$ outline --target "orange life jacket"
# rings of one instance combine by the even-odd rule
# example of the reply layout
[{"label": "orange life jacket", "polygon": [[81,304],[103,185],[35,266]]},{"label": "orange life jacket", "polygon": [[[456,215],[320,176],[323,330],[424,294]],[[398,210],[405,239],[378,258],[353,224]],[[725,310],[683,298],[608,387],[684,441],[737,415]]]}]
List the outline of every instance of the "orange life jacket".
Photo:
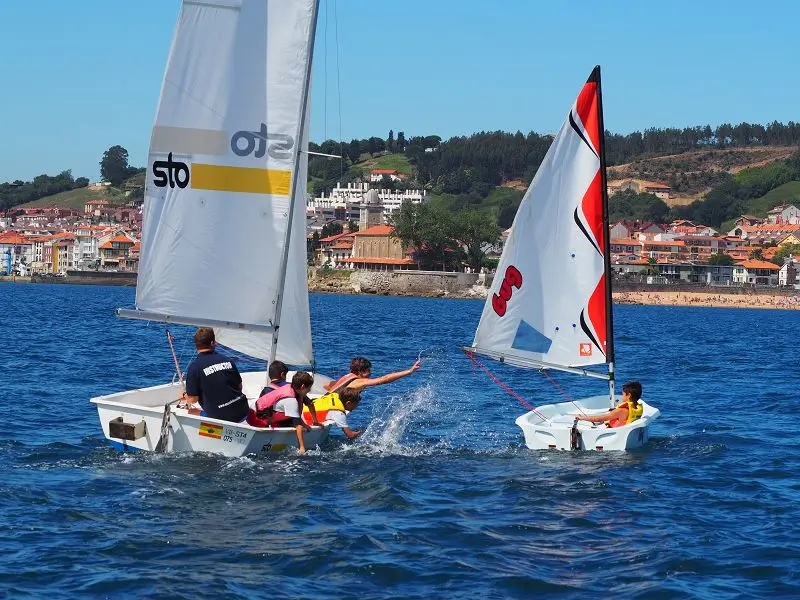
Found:
[{"label": "orange life jacket", "polygon": [[633,422],[641,418],[643,411],[643,406],[639,403],[635,405],[631,402],[625,402],[620,404],[617,408],[623,407],[623,404],[627,409],[627,415],[624,419],[620,418],[616,418],[609,421],[608,426],[612,428],[622,426]]}]

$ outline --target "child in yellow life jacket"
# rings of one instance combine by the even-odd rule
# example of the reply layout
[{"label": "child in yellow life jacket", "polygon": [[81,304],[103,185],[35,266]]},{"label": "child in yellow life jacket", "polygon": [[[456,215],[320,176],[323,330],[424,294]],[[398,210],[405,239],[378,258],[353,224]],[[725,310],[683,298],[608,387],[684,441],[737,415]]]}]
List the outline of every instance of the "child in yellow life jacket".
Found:
[{"label": "child in yellow life jacket", "polygon": [[[314,400],[313,405],[319,422],[332,421],[341,428],[348,439],[354,439],[360,435],[362,431],[350,429],[347,419],[347,413],[355,409],[360,401],[360,390],[346,388],[339,392],[330,392]],[[306,423],[311,424],[312,420],[312,414],[308,406],[304,406],[303,417]]]},{"label": "child in yellow life jacket", "polygon": [[643,408],[639,401],[641,399],[642,391],[641,383],[637,381],[631,381],[623,385],[622,390],[622,401],[616,407],[606,414],[593,416],[579,415],[575,418],[580,421],[586,421],[594,423],[606,423],[610,428],[619,427],[631,423],[641,418],[643,412]]}]

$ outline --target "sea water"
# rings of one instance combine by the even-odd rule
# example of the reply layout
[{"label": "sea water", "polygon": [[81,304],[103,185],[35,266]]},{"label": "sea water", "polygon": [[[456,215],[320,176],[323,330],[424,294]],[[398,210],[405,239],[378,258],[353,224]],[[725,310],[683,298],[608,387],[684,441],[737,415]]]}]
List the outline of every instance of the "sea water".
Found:
[{"label": "sea water", "polygon": [[[209,455],[122,454],[108,448],[91,396],[169,381],[174,370],[163,325],[117,320],[112,309],[133,304],[132,288],[0,283],[0,423],[0,596],[11,598],[432,598],[588,598],[790,598],[800,596],[800,475],[797,335],[799,314],[793,311],[631,306],[615,306],[618,379],[640,379],[647,400],[662,410],[644,450],[628,453],[537,452],[526,449],[514,420],[525,407],[476,368],[457,348],[470,343],[482,308],[480,301],[327,295],[311,295],[315,350],[320,372],[336,377],[345,373],[352,355],[370,357],[374,376],[408,367],[422,354],[423,366],[415,375],[367,392],[349,421],[365,433],[351,444],[337,431],[325,447],[300,457],[293,453],[232,459]],[[540,373],[485,363],[507,385],[531,404],[603,392],[604,382],[554,373],[558,388]],[[193,356],[190,328],[172,328],[183,368]],[[241,370],[264,367],[240,360]]]}]

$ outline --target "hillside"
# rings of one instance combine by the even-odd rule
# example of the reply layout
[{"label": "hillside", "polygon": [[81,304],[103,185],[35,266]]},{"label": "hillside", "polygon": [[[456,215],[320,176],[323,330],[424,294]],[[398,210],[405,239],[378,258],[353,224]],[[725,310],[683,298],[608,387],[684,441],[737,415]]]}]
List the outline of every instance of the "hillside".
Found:
[{"label": "hillside", "polygon": [[140,173],[124,181],[122,188],[89,189],[88,187],[82,187],[37,199],[37,200],[18,205],[22,208],[29,208],[51,206],[57,206],[82,211],[86,202],[90,200],[106,199],[113,204],[123,204],[128,201],[124,184],[131,184],[143,185],[144,174]]},{"label": "hillside", "polygon": [[613,166],[608,168],[608,180],[613,181],[630,178],[640,180],[664,182],[672,187],[674,196],[665,202],[670,206],[679,206],[688,204],[699,198],[724,179],[724,173],[735,174],[745,169],[763,166],[785,160],[799,148],[795,146],[767,146],[729,149],[713,149],[695,150],[679,154],[649,158],[643,158],[630,163]]},{"label": "hillside", "polygon": [[65,208],[70,208],[82,211],[86,202],[90,200],[106,199],[113,204],[123,204],[124,192],[114,188],[109,188],[101,190],[91,190],[87,187],[83,187],[49,196],[44,197],[37,200],[20,205],[19,208],[28,208],[52,206],[57,206]]}]

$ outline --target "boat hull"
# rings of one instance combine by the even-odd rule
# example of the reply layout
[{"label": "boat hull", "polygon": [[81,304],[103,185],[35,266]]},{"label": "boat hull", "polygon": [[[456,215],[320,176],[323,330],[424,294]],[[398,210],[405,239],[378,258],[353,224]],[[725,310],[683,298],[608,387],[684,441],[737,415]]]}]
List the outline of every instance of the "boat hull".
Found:
[{"label": "boat hull", "polygon": [[[140,450],[154,452],[159,442],[165,415],[165,405],[171,403],[167,422],[164,452],[208,452],[233,457],[279,451],[298,447],[296,431],[293,427],[277,428],[256,428],[245,423],[235,423],[189,414],[187,410],[175,408],[175,402],[183,390],[178,382],[157,386],[133,390],[92,398],[91,402],[96,405],[103,433],[114,447],[127,451]],[[249,372],[243,374],[243,390],[253,404],[264,382],[265,372]],[[304,444],[308,450],[321,444],[327,439],[331,424],[327,423],[304,433]],[[326,377],[315,375],[315,385],[311,392],[323,393],[321,384],[330,380]]]},{"label": "boat hull", "polygon": [[598,415],[607,412],[609,408],[608,396],[594,396],[570,402],[543,405],[517,418],[515,422],[523,431],[526,446],[531,449],[540,450],[556,449],[560,450],[621,451],[632,450],[643,446],[649,441],[649,424],[661,414],[659,410],[643,401],[643,414],[641,418],[630,424],[615,428],[609,428],[602,424],[594,424],[583,421],[577,423],[578,437],[573,444],[573,426],[577,414]]}]

